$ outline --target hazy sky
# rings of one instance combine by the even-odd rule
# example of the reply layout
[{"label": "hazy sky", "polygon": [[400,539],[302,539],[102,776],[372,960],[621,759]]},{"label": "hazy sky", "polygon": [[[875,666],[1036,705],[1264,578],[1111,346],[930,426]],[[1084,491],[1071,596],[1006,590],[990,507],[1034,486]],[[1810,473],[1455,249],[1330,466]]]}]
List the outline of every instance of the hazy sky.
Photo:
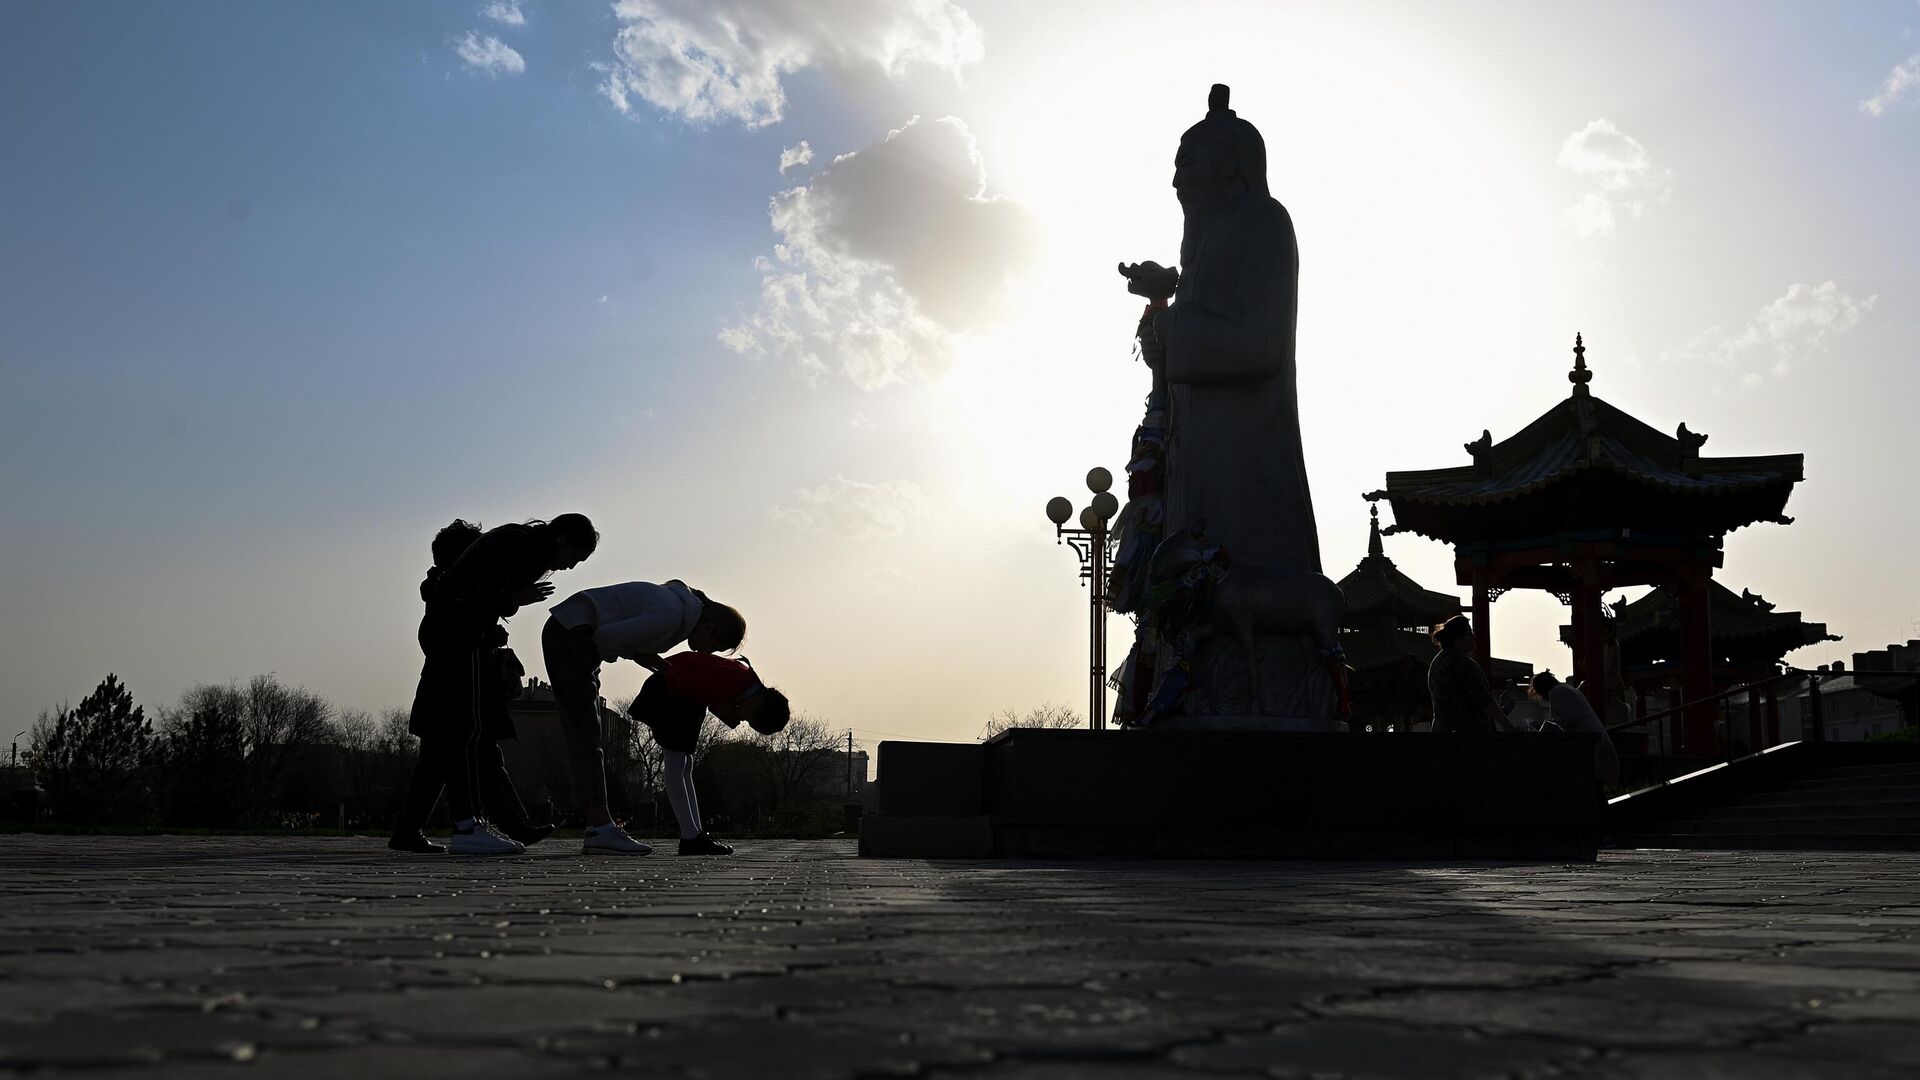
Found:
[{"label": "hazy sky", "polygon": [[[17,727],[115,671],[151,710],[193,684],[272,672],[353,708],[405,705],[418,672],[416,590],[435,528],[458,515],[492,524],[582,510],[602,527],[601,552],[556,580],[561,592],[626,579],[682,578],[746,612],[748,656],[803,709],[859,734],[971,739],[994,709],[1085,701],[1085,596],[1041,509],[1098,464],[1119,471],[1148,377],[1129,352],[1137,306],[1112,269],[1117,260],[1178,261],[1170,159],[1216,80],[1267,138],[1272,192],[1291,209],[1301,242],[1300,402],[1324,560],[1337,577],[1364,553],[1366,492],[1389,470],[1453,466],[1483,427],[1501,439],[1562,397],[1573,332],[1585,332],[1596,393],[1667,432],[1684,419],[1714,454],[1805,452],[1808,476],[1787,507],[1798,523],[1736,531],[1720,579],[1826,621],[1846,642],[1794,654],[1805,664],[1917,635],[1913,421],[1920,413],[1920,3],[1246,4],[631,0],[621,3],[73,3],[0,6],[0,567],[0,683]],[[1565,669],[1552,598],[1512,593],[1493,608],[1496,652]],[[1453,589],[1449,551],[1408,535],[1388,553],[1429,588]],[[539,673],[536,610],[510,624],[522,658]],[[609,695],[632,694],[642,673],[629,664],[608,670]]]}]

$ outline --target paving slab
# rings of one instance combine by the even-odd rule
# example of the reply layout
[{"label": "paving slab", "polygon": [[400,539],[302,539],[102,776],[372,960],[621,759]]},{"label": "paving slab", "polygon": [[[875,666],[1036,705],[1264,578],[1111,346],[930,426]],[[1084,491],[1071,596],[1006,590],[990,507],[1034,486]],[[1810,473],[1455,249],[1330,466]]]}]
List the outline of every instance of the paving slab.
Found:
[{"label": "paving slab", "polygon": [[1176,1080],[1180,1077],[1883,1077],[1920,1070],[1920,855],[1873,853],[1623,851],[1575,865],[1074,861],[893,861],[856,858],[850,842],[743,842],[734,859],[585,859],[552,845],[531,857],[494,860],[390,856],[375,838],[68,837],[0,836],[0,1073],[39,1077],[567,1077],[622,1073],[686,1078],[919,1076],[971,1080]]}]

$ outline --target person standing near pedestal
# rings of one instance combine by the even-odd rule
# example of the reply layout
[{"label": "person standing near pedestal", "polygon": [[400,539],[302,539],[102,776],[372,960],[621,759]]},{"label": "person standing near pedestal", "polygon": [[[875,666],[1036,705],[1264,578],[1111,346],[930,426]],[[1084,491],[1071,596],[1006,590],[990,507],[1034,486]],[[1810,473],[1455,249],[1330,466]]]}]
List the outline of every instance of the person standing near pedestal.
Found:
[{"label": "person standing near pedestal", "polygon": [[646,855],[652,850],[612,821],[608,801],[599,707],[600,665],[625,658],[656,672],[663,666],[661,655],[684,641],[695,652],[729,651],[740,646],[745,630],[744,620],[734,608],[712,601],[680,580],[660,584],[634,581],[577,592],[553,607],[542,632],[542,648],[567,747],[573,795],[586,825],[582,851],[586,854]]},{"label": "person standing near pedestal", "polygon": [[1428,683],[1433,709],[1433,732],[1438,733],[1477,732],[1481,733],[1511,730],[1512,725],[1495,700],[1484,672],[1474,658],[1476,639],[1471,622],[1464,616],[1454,616],[1433,629],[1430,637],[1439,649],[1429,668]]}]

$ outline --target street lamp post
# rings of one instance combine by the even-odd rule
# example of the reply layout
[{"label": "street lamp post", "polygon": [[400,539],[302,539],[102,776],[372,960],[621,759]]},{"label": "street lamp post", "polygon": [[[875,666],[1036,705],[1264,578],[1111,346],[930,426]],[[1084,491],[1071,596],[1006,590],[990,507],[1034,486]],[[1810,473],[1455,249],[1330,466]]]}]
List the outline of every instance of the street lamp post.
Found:
[{"label": "street lamp post", "polygon": [[1096,467],[1087,474],[1086,483],[1094,498],[1079,516],[1080,528],[1068,528],[1066,523],[1074,518],[1072,503],[1066,497],[1055,497],[1048,502],[1045,512],[1056,528],[1057,543],[1065,543],[1079,555],[1082,584],[1090,589],[1089,658],[1089,721],[1091,730],[1106,729],[1106,643],[1108,524],[1119,511],[1118,499],[1110,490],[1114,479],[1108,469]]}]

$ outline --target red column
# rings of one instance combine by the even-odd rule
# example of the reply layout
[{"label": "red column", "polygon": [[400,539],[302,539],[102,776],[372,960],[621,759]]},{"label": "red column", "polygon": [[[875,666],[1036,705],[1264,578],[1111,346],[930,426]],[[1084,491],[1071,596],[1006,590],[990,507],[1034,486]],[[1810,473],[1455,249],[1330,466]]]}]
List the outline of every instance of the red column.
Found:
[{"label": "red column", "polygon": [[1602,593],[1598,562],[1588,559],[1577,568],[1578,577],[1572,593],[1573,676],[1582,686],[1583,692],[1597,713],[1604,718],[1606,686],[1605,646],[1601,622]]},{"label": "red column", "polygon": [[1475,568],[1473,572],[1472,619],[1476,640],[1476,660],[1491,681],[1492,677],[1490,635],[1490,601],[1488,593],[1491,585],[1491,573],[1483,568]]},{"label": "red column", "polygon": [[1767,741],[1770,746],[1780,743],[1780,722],[1776,690],[1777,684],[1770,683],[1765,689],[1764,694],[1766,718]]},{"label": "red column", "polygon": [[1710,754],[1716,751],[1717,707],[1710,699],[1713,691],[1709,597],[1710,567],[1691,569],[1679,586],[1680,625],[1680,702],[1695,702],[1682,717],[1681,751],[1691,754]]},{"label": "red column", "polygon": [[1770,745],[1766,740],[1764,713],[1764,691],[1760,688],[1750,684],[1747,695],[1749,742],[1749,753],[1757,753]]}]

